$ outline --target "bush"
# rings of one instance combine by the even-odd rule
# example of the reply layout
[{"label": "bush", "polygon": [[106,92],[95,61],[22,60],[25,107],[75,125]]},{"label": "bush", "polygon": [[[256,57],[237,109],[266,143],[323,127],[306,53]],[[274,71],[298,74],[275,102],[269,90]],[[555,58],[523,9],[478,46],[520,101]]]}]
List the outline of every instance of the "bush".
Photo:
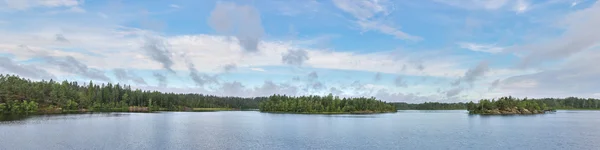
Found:
[{"label": "bush", "polygon": [[68,100],[65,106],[67,108],[65,109],[72,110],[77,110],[78,108],[78,103],[72,100]]},{"label": "bush", "polygon": [[5,112],[3,111],[7,111],[7,108],[5,103],[0,103],[0,113]]}]

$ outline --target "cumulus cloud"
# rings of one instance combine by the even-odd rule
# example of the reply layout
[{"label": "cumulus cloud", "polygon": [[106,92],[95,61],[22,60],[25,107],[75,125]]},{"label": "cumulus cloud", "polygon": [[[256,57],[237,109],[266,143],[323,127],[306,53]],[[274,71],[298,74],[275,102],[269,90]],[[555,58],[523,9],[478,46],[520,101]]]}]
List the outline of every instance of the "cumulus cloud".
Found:
[{"label": "cumulus cloud", "polygon": [[168,81],[166,76],[160,73],[155,72],[154,74],[153,72],[153,75],[156,79],[158,83],[158,86],[161,87],[166,87],[168,85]]},{"label": "cumulus cloud", "polygon": [[148,36],[145,40],[142,48],[147,56],[151,58],[153,60],[161,64],[163,68],[169,71],[174,73],[174,71],[171,67],[173,66],[174,62],[173,62],[170,50],[168,48],[168,43],[159,37],[152,37]]},{"label": "cumulus cloud", "polygon": [[382,77],[381,73],[379,72],[377,72],[374,77],[374,81],[380,81]]},{"label": "cumulus cloud", "polygon": [[481,62],[474,68],[472,68],[468,70],[467,71],[463,77],[463,81],[465,81],[472,84],[475,80],[479,79],[480,77],[485,75],[485,73],[489,71],[488,61],[484,61],[482,62]]},{"label": "cumulus cloud", "polygon": [[588,8],[576,11],[565,16],[557,22],[565,29],[561,36],[547,41],[510,47],[509,51],[517,53],[524,53],[525,56],[520,59],[519,67],[525,68],[527,67],[536,66],[545,62],[560,60],[598,45],[600,40],[600,30],[596,30],[599,25],[600,27],[600,2],[596,2]]},{"label": "cumulus cloud", "polygon": [[[342,97],[375,97],[381,100],[393,102],[399,102],[397,101],[416,103],[440,100],[440,98],[434,95],[422,96],[413,93],[407,94],[399,92],[393,93],[386,89],[376,89],[373,85],[365,84],[360,84],[360,80],[354,83],[355,88],[338,88],[340,87],[321,88],[321,95],[331,94]],[[306,95],[298,87],[291,84],[283,83],[275,83],[271,81],[264,81],[263,85],[256,87],[248,87],[238,81],[222,83],[217,91],[209,92],[211,94],[218,95],[233,96],[248,97],[267,96],[275,94],[289,95],[291,96]],[[317,90],[312,92],[318,92]],[[453,99],[451,100],[455,101],[457,100]]]},{"label": "cumulus cloud", "polygon": [[56,34],[55,36],[55,40],[59,42],[67,42],[67,43],[70,41],[68,40],[63,36],[65,35],[60,34]]},{"label": "cumulus cloud", "polygon": [[[326,88],[326,87],[323,83],[318,80],[319,78],[319,76],[316,71],[313,71],[306,75],[306,79],[303,84],[305,84],[305,86],[303,89],[303,91],[308,92],[318,92]],[[295,77],[291,80],[295,81],[299,81],[301,79]]]},{"label": "cumulus cloud", "polygon": [[2,68],[9,72],[14,73],[23,77],[38,79],[52,79],[56,77],[45,70],[39,68],[34,65],[18,64],[20,63],[16,62],[9,58],[0,56],[0,68]]},{"label": "cumulus cloud", "polygon": [[319,77],[317,73],[315,72],[317,71],[314,71],[310,72],[307,76],[307,77],[310,81],[317,80]]},{"label": "cumulus cloud", "polygon": [[416,67],[419,71],[423,71],[425,68],[425,66],[421,63],[419,63]]},{"label": "cumulus cloud", "polygon": [[490,91],[491,91],[498,87],[499,83],[500,83],[500,79],[495,80],[493,81],[488,89]]},{"label": "cumulus cloud", "polygon": [[317,90],[317,91],[325,88],[325,85],[321,82],[314,82],[314,84],[313,82],[311,86],[310,86],[313,90]]},{"label": "cumulus cloud", "polygon": [[293,78],[292,76],[292,81],[300,81],[300,77],[296,76],[294,76]]},{"label": "cumulus cloud", "polygon": [[[232,82],[221,83],[221,89],[222,95],[240,96],[244,96],[247,93],[244,85],[241,84],[243,83],[236,81]],[[247,96],[246,96],[244,97],[249,97]]]},{"label": "cumulus cloud", "polygon": [[237,67],[237,65],[233,63],[232,64],[228,64],[224,66],[223,67],[223,71],[227,73],[230,72],[234,71]]},{"label": "cumulus cloud", "polygon": [[124,82],[131,81],[137,84],[141,84],[145,85],[147,84],[145,80],[141,77],[137,76],[133,71],[127,70],[121,68],[117,68],[113,70],[114,74],[117,79],[118,80]]},{"label": "cumulus cloud", "polygon": [[308,54],[306,50],[300,49],[296,49],[298,50],[289,50],[287,53],[283,54],[281,59],[284,64],[286,64],[296,66],[301,66],[305,61],[309,60]]},{"label": "cumulus cloud", "polygon": [[529,74],[517,75],[504,79],[495,91],[499,92],[508,93],[515,96],[539,97],[566,97],[571,96],[594,97],[593,93],[598,93],[600,88],[600,77],[600,67],[597,66],[597,62],[600,58],[600,54],[595,50],[590,50],[574,55],[573,57],[566,60],[565,64],[557,66],[551,69],[544,70]]},{"label": "cumulus cloud", "polygon": [[209,24],[212,28],[218,32],[222,33],[231,34],[235,34],[240,46],[242,46],[246,52],[254,52],[258,51],[258,45],[264,33],[259,12],[254,7],[246,5],[238,5],[234,3],[228,2],[217,2],[216,6],[212,11],[208,20]]},{"label": "cumulus cloud", "polygon": [[331,87],[329,90],[330,93],[334,95],[342,95],[344,92],[335,87]]},{"label": "cumulus cloud", "polygon": [[445,96],[449,97],[453,97],[459,94],[463,91],[463,88],[461,87],[457,87],[455,88],[450,89],[444,93],[447,95]]},{"label": "cumulus cloud", "polygon": [[394,85],[397,87],[407,87],[407,83],[406,82],[403,78],[402,76],[397,76],[394,80]]},{"label": "cumulus cloud", "polygon": [[73,57],[71,56],[60,57],[50,56],[45,56],[43,59],[50,64],[57,66],[61,71],[70,73],[96,80],[106,81],[110,82],[110,78],[108,78],[105,74],[105,72],[94,68],[89,68],[86,64],[82,63]]},{"label": "cumulus cloud", "polygon": [[463,76],[452,83],[453,86],[457,86],[462,82],[468,83],[469,85],[473,85],[474,82],[484,76],[490,70],[487,61],[483,61],[473,68],[468,69]]},{"label": "cumulus cloud", "polygon": [[[84,48],[101,55],[90,55],[74,51],[63,51],[41,41],[24,38],[22,34],[11,34],[21,35],[13,38],[6,38],[1,40],[15,44],[0,44],[0,52],[9,53],[20,59],[30,58],[35,53],[45,52],[53,55],[60,56],[70,55],[80,60],[84,60],[88,65],[110,69],[117,68],[133,68],[145,70],[153,70],[163,68],[172,63],[171,69],[182,71],[188,70],[184,59],[175,59],[176,55],[183,53],[194,59],[190,60],[196,64],[202,64],[202,67],[195,68],[202,72],[219,73],[224,65],[233,63],[256,67],[271,66],[285,66],[281,59],[282,55],[290,49],[299,49],[299,47],[283,43],[266,41],[262,43],[265,48],[263,52],[250,55],[244,55],[241,48],[233,41],[226,40],[223,36],[206,35],[166,36],[163,43],[168,43],[168,53],[163,53],[160,47],[158,53],[149,53],[146,49],[142,53],[138,53],[144,45],[153,45],[143,40],[139,40],[141,35],[146,35],[148,31],[137,29],[107,29],[103,28],[99,29],[94,28],[92,32],[88,30],[74,30],[78,32],[70,32],[68,37],[71,42],[67,45],[60,45],[70,49]],[[325,69],[351,70],[389,73],[402,73],[406,75],[418,75],[443,77],[456,76],[465,72],[460,67],[462,60],[457,60],[455,56],[449,56],[428,60],[426,64],[427,68],[422,71],[409,69],[413,66],[401,71],[404,64],[408,64],[407,59],[396,59],[390,58],[390,54],[386,52],[372,53],[359,53],[335,51],[329,51],[322,49],[304,49],[311,58],[303,62],[304,65],[316,68]],[[32,51],[13,51],[22,41],[30,41]],[[111,57],[109,62],[104,56]],[[163,64],[158,60],[165,60]],[[149,49],[154,52],[155,48]],[[154,54],[156,59],[151,58]],[[55,44],[53,38],[51,43]],[[112,32],[116,30],[121,32]]]},{"label": "cumulus cloud", "polygon": [[294,86],[290,84],[277,84],[271,81],[264,81],[263,85],[259,87],[253,89],[253,95],[251,96],[267,96],[271,95],[276,94],[288,95],[293,96],[297,95],[299,91],[298,87]]},{"label": "cumulus cloud", "polygon": [[380,90],[378,90],[375,95],[370,95],[368,96],[373,96],[377,98],[378,99],[391,102],[415,102],[428,101],[428,99],[426,98],[417,96],[413,94],[406,94],[398,92],[399,93],[394,93],[387,91],[389,90],[382,89]]},{"label": "cumulus cloud", "polygon": [[218,84],[218,79],[216,75],[213,75],[213,76],[201,73],[199,73],[194,64],[190,62],[188,62],[188,67],[190,79],[191,78],[197,86],[204,86],[205,84],[209,84],[213,83]]}]

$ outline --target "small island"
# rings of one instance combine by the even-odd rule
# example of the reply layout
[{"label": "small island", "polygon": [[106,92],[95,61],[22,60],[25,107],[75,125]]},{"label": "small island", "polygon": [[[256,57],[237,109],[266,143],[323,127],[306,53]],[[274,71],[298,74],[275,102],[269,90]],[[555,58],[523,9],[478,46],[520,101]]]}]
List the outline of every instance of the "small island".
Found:
[{"label": "small island", "polygon": [[479,101],[479,103],[475,103],[471,102],[467,103],[467,109],[470,114],[495,115],[507,115],[528,114],[542,114],[547,112],[554,111],[554,109],[549,108],[546,104],[541,101],[535,100],[527,100],[527,98],[521,100],[516,98],[510,97],[503,97],[495,101],[494,99],[490,100],[484,99]]},{"label": "small island", "polygon": [[283,95],[275,95],[271,96],[265,101],[259,102],[259,110],[262,112],[289,113],[312,114],[365,114],[380,113],[397,112],[396,108],[393,104],[384,102],[373,98],[366,98],[362,97],[358,98],[344,98],[334,97],[331,93],[327,96],[308,96],[292,97]]}]

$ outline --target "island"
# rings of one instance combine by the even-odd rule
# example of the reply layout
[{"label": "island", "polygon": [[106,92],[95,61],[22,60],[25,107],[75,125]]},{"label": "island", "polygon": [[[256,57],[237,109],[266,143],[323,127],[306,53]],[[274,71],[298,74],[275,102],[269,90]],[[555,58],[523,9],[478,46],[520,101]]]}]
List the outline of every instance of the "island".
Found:
[{"label": "island", "polygon": [[467,103],[467,109],[470,114],[496,115],[506,115],[527,114],[541,114],[554,111],[554,109],[548,107],[543,101],[537,100],[527,100],[527,98],[521,100],[521,99],[510,97],[502,97],[497,100],[493,99],[492,100],[484,99],[480,100],[479,103],[475,103],[471,102]]},{"label": "island", "polygon": [[324,96],[304,96],[294,97],[282,95],[275,95],[268,97],[268,99],[259,103],[259,110],[262,112],[289,113],[312,114],[365,114],[380,113],[397,112],[395,105],[373,98],[375,97],[367,98],[363,97],[351,98],[340,98],[331,94]]}]

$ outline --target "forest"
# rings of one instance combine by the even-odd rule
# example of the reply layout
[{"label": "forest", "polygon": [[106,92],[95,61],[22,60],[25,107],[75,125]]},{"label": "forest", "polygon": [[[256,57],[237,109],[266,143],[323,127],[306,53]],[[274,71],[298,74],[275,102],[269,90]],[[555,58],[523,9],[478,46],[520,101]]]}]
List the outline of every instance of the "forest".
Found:
[{"label": "forest", "polygon": [[265,101],[260,102],[259,107],[260,111],[265,112],[273,112],[296,113],[328,114],[345,113],[373,113],[396,112],[397,110],[393,104],[384,102],[376,99],[372,97],[368,98],[361,97],[357,98],[340,98],[331,94],[324,96],[306,96],[294,97],[282,95],[275,95],[271,96]]},{"label": "forest", "polygon": [[[128,85],[110,84],[95,84],[91,81],[85,85],[80,85],[76,82],[71,82],[67,81],[57,82],[52,80],[48,81],[33,81],[13,75],[6,75],[0,74],[0,112],[9,113],[52,112],[77,111],[133,111],[172,110],[195,110],[197,108],[217,108],[240,109],[256,109],[260,101],[266,99],[265,97],[250,98],[228,97],[221,97],[209,95],[197,94],[162,93],[157,91],[145,91],[137,89],[133,89]],[[211,110],[209,109],[198,109],[196,110]]]},{"label": "forest", "polygon": [[475,103],[471,102],[467,103],[467,109],[470,114],[540,114],[544,113],[548,111],[553,111],[554,109],[547,106],[547,104],[540,100],[535,100],[521,99],[510,97],[502,97],[496,100],[494,99],[491,100],[485,99],[479,101],[479,103]]}]

